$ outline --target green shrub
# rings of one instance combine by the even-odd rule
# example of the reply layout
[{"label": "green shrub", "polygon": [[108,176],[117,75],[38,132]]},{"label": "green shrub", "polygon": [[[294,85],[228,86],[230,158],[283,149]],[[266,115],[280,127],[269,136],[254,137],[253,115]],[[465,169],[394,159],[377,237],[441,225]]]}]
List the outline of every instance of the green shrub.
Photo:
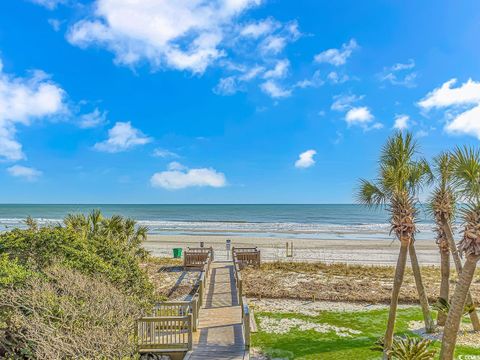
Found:
[{"label": "green shrub", "polygon": [[18,263],[18,260],[11,260],[7,254],[0,254],[0,290],[9,286],[24,284],[27,279],[34,275],[34,272],[31,271]]},{"label": "green shrub", "polygon": [[[392,347],[388,353],[391,358],[395,360],[433,360],[436,354],[436,350],[429,347],[433,344],[431,340],[407,336],[405,337],[396,336],[393,338]],[[376,341],[372,348],[374,350],[383,352],[384,348],[384,338],[382,337]]]},{"label": "green shrub", "polygon": [[42,272],[45,268],[55,263],[60,263],[72,269],[76,269],[85,274],[102,274],[116,286],[129,294],[135,295],[140,298],[148,298],[152,296],[152,287],[143,271],[139,268],[139,259],[133,254],[125,249],[124,244],[113,241],[105,235],[99,234],[91,234],[87,236],[73,229],[59,226],[25,230],[15,229],[0,235],[0,254],[16,260],[18,264],[32,271]]},{"label": "green shrub", "polygon": [[135,221],[118,216],[104,218],[99,211],[94,211],[87,218],[83,215],[69,215],[63,225],[41,227],[31,218],[26,220],[27,229],[16,229],[0,234],[0,358],[47,359],[86,358],[128,358],[134,353],[133,331],[134,321],[139,315],[142,308],[154,301],[153,287],[139,263],[147,253],[140,246],[146,235],[146,228],[136,226]]}]

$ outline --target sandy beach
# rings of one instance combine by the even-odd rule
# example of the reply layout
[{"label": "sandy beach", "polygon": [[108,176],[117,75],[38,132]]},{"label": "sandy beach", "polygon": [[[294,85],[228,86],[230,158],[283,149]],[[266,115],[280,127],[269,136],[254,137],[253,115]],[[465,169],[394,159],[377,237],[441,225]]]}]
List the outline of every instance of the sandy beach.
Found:
[{"label": "sandy beach", "polygon": [[[173,247],[198,247],[200,242],[204,242],[204,247],[213,246],[217,259],[226,258],[226,240],[230,238],[232,246],[245,247],[256,246],[262,251],[262,261],[277,261],[281,260],[296,261],[313,261],[351,263],[351,264],[394,265],[397,259],[399,243],[390,239],[381,240],[320,240],[289,238],[230,236],[194,235],[149,235],[144,247],[156,256],[171,256]],[[417,240],[416,247],[419,259],[422,265],[435,265],[439,263],[438,247],[433,240]],[[293,257],[286,257],[286,242],[294,246]]]}]

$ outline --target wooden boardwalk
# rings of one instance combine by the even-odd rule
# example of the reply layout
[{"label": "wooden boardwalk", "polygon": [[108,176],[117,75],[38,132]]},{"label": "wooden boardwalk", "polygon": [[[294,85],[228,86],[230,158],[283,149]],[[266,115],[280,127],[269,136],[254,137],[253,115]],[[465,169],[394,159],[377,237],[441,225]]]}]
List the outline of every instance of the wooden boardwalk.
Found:
[{"label": "wooden boardwalk", "polygon": [[212,263],[209,285],[206,290],[204,306],[200,311],[198,331],[193,335],[193,349],[190,354],[185,358],[192,360],[209,359],[228,360],[240,360],[249,358],[248,353],[245,349],[245,345],[242,327],[242,311],[238,301],[237,289],[235,283],[234,270],[232,261],[216,261]]}]

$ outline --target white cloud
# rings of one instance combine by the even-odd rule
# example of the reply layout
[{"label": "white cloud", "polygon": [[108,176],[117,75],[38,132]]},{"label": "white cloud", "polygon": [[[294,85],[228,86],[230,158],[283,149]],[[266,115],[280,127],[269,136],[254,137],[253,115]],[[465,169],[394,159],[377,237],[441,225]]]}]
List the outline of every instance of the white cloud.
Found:
[{"label": "white cloud", "polygon": [[386,81],[394,85],[399,85],[407,87],[416,87],[415,81],[417,76],[417,73],[411,70],[415,68],[415,62],[413,59],[409,59],[407,63],[397,63],[390,67],[385,67],[382,73],[378,75],[382,82]]},{"label": "white cloud", "polygon": [[376,122],[370,126],[364,127],[365,131],[376,130],[382,129],[385,126],[382,123]]},{"label": "white cloud", "polygon": [[414,135],[418,138],[422,138],[428,136],[428,132],[424,130],[420,130]]},{"label": "white cloud", "polygon": [[107,122],[106,115],[107,117],[107,112],[102,112],[97,108],[95,108],[93,112],[81,115],[79,120],[78,125],[81,128],[87,129],[88,128],[93,128],[104,124]]},{"label": "white cloud", "polygon": [[298,24],[295,20],[282,27],[277,22],[277,29],[281,29],[273,34],[268,35],[260,42],[259,49],[262,54],[267,56],[276,55],[283,51],[287,44],[290,42],[296,41],[301,35],[300,31],[298,29]]},{"label": "white cloud", "polygon": [[93,7],[94,12],[87,18],[76,23],[70,28],[67,37],[72,44],[82,47],[97,45],[105,47],[114,53],[116,62],[125,65],[132,66],[142,61],[147,61],[155,68],[167,67],[180,70],[186,70],[196,73],[203,73],[208,66],[226,54],[222,46],[226,38],[232,36],[231,32],[237,29],[236,22],[239,16],[251,8],[259,5],[263,0],[225,0],[207,1],[187,0],[183,1],[151,0],[136,1],[126,0],[96,0]]},{"label": "white cloud", "polygon": [[176,161],[175,161],[168,163],[167,169],[172,171],[179,170],[177,171],[187,170],[188,168],[180,163]]},{"label": "white cloud", "polygon": [[267,36],[269,37],[265,38],[260,46],[261,51],[264,53],[278,54],[279,53],[286,47],[287,43],[287,38],[280,36]]},{"label": "white cloud", "polygon": [[312,166],[316,163],[313,157],[318,153],[314,150],[312,149],[304,152],[300,154],[298,159],[295,163],[295,167],[300,168],[307,168]]},{"label": "white cloud", "polygon": [[51,18],[47,20],[49,21],[48,22],[56,32],[60,31],[62,23],[63,22],[57,19]]},{"label": "white cloud", "polygon": [[403,130],[408,129],[410,120],[409,116],[404,114],[400,114],[395,117],[394,125],[394,129],[401,130]]},{"label": "white cloud", "polygon": [[143,134],[141,131],[131,126],[131,122],[117,122],[108,132],[108,139],[102,142],[96,143],[94,147],[96,150],[105,152],[114,153],[125,151],[137,146],[146,144],[152,141],[152,139]]},{"label": "white cloud", "polygon": [[261,84],[261,89],[267,94],[273,98],[280,98],[287,97],[291,96],[292,92],[291,90],[283,88],[275,82],[273,80],[269,80]]},{"label": "white cloud", "polygon": [[235,76],[230,76],[225,78],[221,78],[213,90],[214,93],[218,95],[222,95],[227,96],[232,95],[238,92],[239,90],[239,85]]},{"label": "white cloud", "polygon": [[282,78],[283,77],[287,74],[290,64],[289,60],[285,59],[277,61],[277,62],[274,68],[265,72],[264,77],[266,79]]},{"label": "white cloud", "polygon": [[355,39],[351,39],[348,43],[344,43],[340,49],[336,49],[334,48],[326,50],[314,56],[315,61],[319,63],[328,63],[332,65],[337,66],[344,65],[349,57],[350,57],[353,51],[359,47]]},{"label": "white cloud", "polygon": [[324,82],[321,78],[321,74],[319,70],[315,71],[312,77],[308,79],[301,80],[296,82],[293,87],[296,88],[302,88],[317,87],[321,86],[325,83]]},{"label": "white cloud", "polygon": [[359,96],[352,94],[340,94],[342,95],[338,95],[334,96],[334,101],[331,106],[331,110],[338,111],[342,111],[340,112],[346,111],[352,108],[354,103],[358,102],[364,98],[364,96]]},{"label": "white cloud", "polygon": [[448,110],[448,115],[449,119],[444,128],[447,133],[456,134],[470,135],[480,139],[480,82],[476,82],[471,79],[456,88],[452,87],[456,84],[457,79],[451,79],[429,93],[418,103],[421,108],[427,110],[444,108]]},{"label": "white cloud", "polygon": [[180,156],[176,153],[165,149],[157,148],[155,148],[152,155],[155,157],[166,158],[177,158]]},{"label": "white cloud", "polygon": [[399,71],[413,69],[415,66],[415,62],[413,59],[409,59],[407,63],[398,63],[394,65],[389,69],[392,71]]},{"label": "white cloud", "polygon": [[16,124],[30,125],[33,120],[39,119],[60,114],[65,111],[64,99],[65,95],[64,90],[52,82],[46,74],[40,71],[33,71],[29,78],[21,78],[12,76],[4,73],[2,63],[0,58],[0,158],[12,161],[20,160],[25,158],[21,144],[15,139],[16,131]]},{"label": "white cloud", "polygon": [[354,106],[355,103],[363,99],[365,96],[359,96],[351,94],[343,94],[334,96],[334,101],[331,106],[331,110],[342,112],[346,112],[345,115],[345,120],[349,127],[353,125],[357,125],[362,127],[366,131],[374,130],[383,128],[383,124],[379,122],[371,123],[374,118],[370,110],[367,106]]},{"label": "white cloud", "polygon": [[38,179],[42,174],[42,172],[33,168],[19,165],[15,165],[8,168],[7,169],[8,172],[11,176],[23,178],[28,181],[34,181]]},{"label": "white cloud", "polygon": [[331,83],[336,84],[340,84],[345,82],[349,80],[349,76],[345,74],[343,74],[341,75],[334,71],[331,71],[327,76],[327,78]]},{"label": "white cloud", "polygon": [[227,96],[233,95],[237,92],[246,90],[245,83],[253,80],[265,71],[265,69],[263,66],[255,65],[251,67],[239,66],[234,69],[242,73],[238,75],[232,75],[227,77],[221,78],[217,84],[213,89],[213,92],[218,95]]},{"label": "white cloud", "polygon": [[471,109],[461,113],[457,116],[445,126],[445,130],[449,133],[455,134],[470,135],[474,136],[480,140],[480,104]]},{"label": "white cloud", "polygon": [[346,121],[348,125],[357,125],[355,124],[363,125],[368,123],[372,121],[374,117],[373,116],[370,111],[368,107],[362,106],[364,107],[356,107],[352,108],[346,113],[345,118]]},{"label": "white cloud", "polygon": [[256,22],[251,23],[243,27],[241,31],[240,30],[240,35],[256,39],[260,37],[270,33],[274,31],[281,26],[279,23],[271,18],[269,18],[264,20]]},{"label": "white cloud", "polygon": [[262,66],[256,65],[252,67],[247,69],[244,71],[243,75],[239,76],[239,80],[244,81],[249,81],[256,78],[257,77],[263,72],[264,72],[265,68]]},{"label": "white cloud", "polygon": [[52,10],[56,8],[57,6],[66,2],[66,0],[29,0],[34,3],[45,7],[50,10]]},{"label": "white cloud", "polygon": [[213,187],[217,188],[226,186],[226,178],[224,174],[211,168],[205,168],[189,169],[178,163],[170,163],[167,171],[155,173],[150,180],[152,186],[164,188],[170,190],[174,190],[192,187]]},{"label": "white cloud", "polygon": [[457,79],[451,79],[443,84],[440,88],[436,88],[425,96],[418,104],[422,108],[427,110],[433,108],[440,108],[452,106],[478,104],[480,103],[480,82],[477,82],[470,79],[457,88],[453,88],[457,81]]}]

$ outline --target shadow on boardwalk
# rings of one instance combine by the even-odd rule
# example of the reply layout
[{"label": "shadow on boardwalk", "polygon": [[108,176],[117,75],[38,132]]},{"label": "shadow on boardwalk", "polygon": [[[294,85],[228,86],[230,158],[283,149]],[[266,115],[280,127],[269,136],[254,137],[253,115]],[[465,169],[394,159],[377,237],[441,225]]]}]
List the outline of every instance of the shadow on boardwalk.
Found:
[{"label": "shadow on boardwalk", "polygon": [[237,290],[235,284],[233,262],[213,262],[208,290],[206,294],[205,305],[200,313],[199,330],[195,336],[193,350],[190,357],[191,360],[206,359],[229,359],[233,360],[248,359],[245,356],[245,345],[243,335],[241,309],[238,302]]}]

